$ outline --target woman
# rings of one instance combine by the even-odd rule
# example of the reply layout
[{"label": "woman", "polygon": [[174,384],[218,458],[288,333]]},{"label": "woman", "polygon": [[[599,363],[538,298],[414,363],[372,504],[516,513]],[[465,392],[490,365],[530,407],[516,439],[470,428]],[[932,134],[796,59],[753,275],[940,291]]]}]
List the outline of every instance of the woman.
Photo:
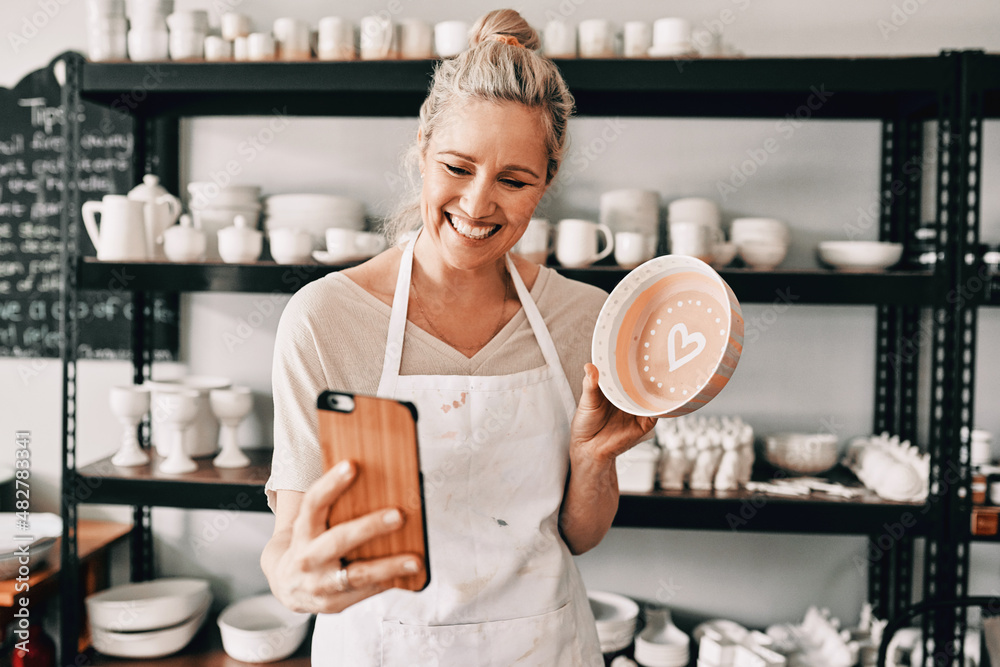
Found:
[{"label": "woman", "polygon": [[[275,533],[263,552],[262,565],[275,595],[291,609],[318,613],[312,656],[320,664],[602,665],[595,628],[580,576],[571,557],[597,545],[610,527],[618,502],[614,458],[649,433],[655,421],[622,414],[598,390],[596,368],[586,363],[594,322],[606,295],[509,253],[559,168],[573,100],[555,66],[535,53],[538,36],[514,10],[488,13],[473,26],[470,50],[440,65],[421,111],[415,152],[422,179],[419,203],[401,216],[423,224],[416,238],[361,265],[307,285],[290,300],[280,322],[274,362],[275,452],[268,494],[276,513]],[[419,408],[418,434],[424,478],[437,481],[424,490],[432,583],[421,593],[386,589],[385,581],[419,571],[423,564],[409,555],[345,564],[340,557],[368,539],[398,528],[408,519],[395,507],[327,528],[329,508],[350,484],[355,468],[346,460],[323,476],[316,431],[315,398],[326,387],[411,401]]]}]

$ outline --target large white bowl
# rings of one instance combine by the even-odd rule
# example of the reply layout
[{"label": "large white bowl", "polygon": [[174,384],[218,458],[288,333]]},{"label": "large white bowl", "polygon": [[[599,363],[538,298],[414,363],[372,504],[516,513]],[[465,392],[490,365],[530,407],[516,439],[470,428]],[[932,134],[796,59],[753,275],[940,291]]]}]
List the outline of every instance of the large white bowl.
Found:
[{"label": "large white bowl", "polygon": [[60,516],[52,513],[32,512],[29,516],[29,525],[28,530],[20,530],[18,526],[18,512],[0,512],[0,555],[5,555],[13,552],[25,542],[17,538],[23,535],[29,535],[36,540],[62,536],[62,521]]},{"label": "large white bowl", "polygon": [[652,259],[633,270],[615,287],[603,306],[596,323],[592,345],[592,358],[599,371],[599,384],[603,394],[619,409],[638,416],[674,417],[690,413],[708,403],[725,386],[735,369],[742,351],[744,324],[739,302],[725,281],[707,264],[693,257],[667,255]]},{"label": "large white bowl", "polygon": [[264,663],[284,659],[296,651],[306,636],[311,615],[290,611],[271,594],[265,594],[238,601],[228,606],[219,617],[218,622],[224,649],[231,658],[250,663]]},{"label": "large white bowl", "polygon": [[610,592],[588,590],[587,594],[596,625],[602,653],[609,653],[624,649],[631,644],[634,636],[639,614],[639,606],[630,598]]},{"label": "large white bowl", "polygon": [[146,582],[116,586],[86,597],[86,606],[92,629],[118,633],[131,633],[169,628],[188,621],[204,606],[211,602],[208,580],[199,579],[176,578],[162,578]]},{"label": "large white bowl", "polygon": [[117,657],[150,659],[169,655],[181,650],[190,642],[204,622],[211,605],[211,599],[209,595],[189,618],[174,626],[157,630],[137,632],[116,632],[91,626],[91,636],[95,649],[104,654]]},{"label": "large white bowl", "polygon": [[774,466],[794,474],[813,475],[828,471],[838,463],[840,456],[840,447],[838,438],[832,434],[779,433],[765,437],[765,459]]},{"label": "large white bowl", "polygon": [[826,241],[818,244],[818,254],[821,261],[841,271],[874,271],[883,270],[896,264],[902,256],[903,250],[902,244],[896,243],[865,241]]}]

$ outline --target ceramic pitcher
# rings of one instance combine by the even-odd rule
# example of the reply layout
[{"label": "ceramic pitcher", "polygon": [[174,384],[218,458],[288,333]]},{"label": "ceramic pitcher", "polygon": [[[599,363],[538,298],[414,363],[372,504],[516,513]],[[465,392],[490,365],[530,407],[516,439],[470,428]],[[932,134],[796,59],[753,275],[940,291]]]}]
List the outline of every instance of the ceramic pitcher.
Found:
[{"label": "ceramic pitcher", "polygon": [[[97,251],[98,259],[106,261],[139,261],[148,259],[147,243],[143,202],[132,200],[123,195],[105,195],[101,201],[88,201],[83,204],[81,213],[88,233]],[[100,213],[100,226],[95,216]]]}]

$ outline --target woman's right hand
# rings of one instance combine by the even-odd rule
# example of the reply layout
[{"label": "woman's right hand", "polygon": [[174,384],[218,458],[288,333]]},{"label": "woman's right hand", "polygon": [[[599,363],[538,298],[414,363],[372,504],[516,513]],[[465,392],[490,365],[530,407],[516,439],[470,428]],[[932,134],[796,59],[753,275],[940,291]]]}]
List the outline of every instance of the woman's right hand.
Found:
[{"label": "woman's right hand", "polygon": [[[356,467],[349,461],[341,461],[318,480],[302,495],[297,514],[287,527],[278,525],[263,555],[262,563],[273,593],[284,605],[292,610],[311,613],[337,613],[359,601],[388,589],[392,579],[415,575],[424,568],[421,560],[410,553],[369,560],[356,560],[345,566],[342,561],[343,556],[375,537],[398,530],[406,519],[399,508],[387,508],[329,527],[328,520],[331,508],[355,479]],[[348,586],[345,591],[340,588],[337,572],[346,566]]]}]

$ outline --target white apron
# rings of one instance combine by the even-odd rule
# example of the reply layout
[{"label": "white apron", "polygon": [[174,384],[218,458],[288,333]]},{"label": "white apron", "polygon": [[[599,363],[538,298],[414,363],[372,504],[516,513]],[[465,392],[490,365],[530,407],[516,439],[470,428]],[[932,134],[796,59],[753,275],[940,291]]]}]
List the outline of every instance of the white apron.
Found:
[{"label": "white apron", "polygon": [[318,616],[312,646],[313,665],[350,666],[509,667],[513,665],[555,667],[603,664],[593,618],[579,572],[557,528],[568,468],[569,425],[575,410],[575,400],[542,317],[509,258],[506,262],[523,308],[546,362],[544,367],[504,376],[399,376],[409,294],[414,244],[412,240],[404,251],[397,281],[378,396],[413,402],[417,406],[419,447],[424,486],[431,582],[421,593],[393,589],[365,600],[340,613]]}]

